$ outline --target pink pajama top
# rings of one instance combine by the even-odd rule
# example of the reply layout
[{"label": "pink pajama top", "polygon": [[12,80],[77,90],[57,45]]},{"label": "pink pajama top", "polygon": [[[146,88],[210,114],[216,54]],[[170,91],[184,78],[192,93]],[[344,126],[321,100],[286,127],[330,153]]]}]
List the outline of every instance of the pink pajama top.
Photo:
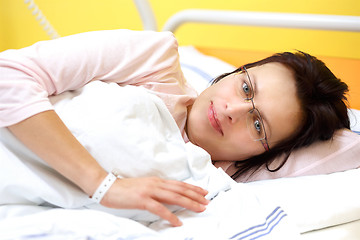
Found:
[{"label": "pink pajama top", "polygon": [[41,112],[54,109],[48,97],[52,95],[57,95],[66,91],[78,89],[91,81],[100,80],[106,82],[115,82],[121,85],[134,85],[143,87],[159,96],[165,103],[186,140],[185,129],[187,107],[192,104],[197,95],[195,91],[187,85],[180,67],[177,41],[171,32],[135,31],[127,30],[108,30],[106,31],[88,32],[48,41],[39,42],[29,47],[18,50],[8,50],[0,53],[0,127],[5,127],[19,122],[31,116]]}]

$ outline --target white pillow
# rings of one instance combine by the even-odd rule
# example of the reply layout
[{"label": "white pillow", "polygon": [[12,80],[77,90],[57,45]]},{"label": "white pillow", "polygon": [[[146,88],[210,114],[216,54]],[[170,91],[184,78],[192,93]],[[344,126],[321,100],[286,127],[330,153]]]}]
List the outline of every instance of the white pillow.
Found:
[{"label": "white pillow", "polygon": [[348,115],[350,120],[350,126],[352,131],[358,133],[356,134],[360,134],[360,110],[353,109],[349,109],[348,111]]},{"label": "white pillow", "polygon": [[210,86],[210,82],[215,78],[220,75],[224,73],[230,72],[236,69],[235,67],[217,58],[210,56],[205,55],[200,52],[192,46],[184,46],[180,47],[179,46],[180,63],[185,77],[190,85],[196,89],[198,93],[201,93],[206,87]]}]

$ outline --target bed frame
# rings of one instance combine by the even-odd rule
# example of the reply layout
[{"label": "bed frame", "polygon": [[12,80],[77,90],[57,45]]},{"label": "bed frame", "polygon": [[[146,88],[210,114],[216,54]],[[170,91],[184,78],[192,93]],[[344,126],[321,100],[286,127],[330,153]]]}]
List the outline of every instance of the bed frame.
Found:
[{"label": "bed frame", "polygon": [[[161,30],[174,32],[182,25],[186,23],[194,23],[217,24],[268,27],[272,27],[298,29],[306,29],[325,30],[355,32],[360,32],[360,16],[354,16],[327,15],[313,14],[301,14],[275,13],[240,11],[209,10],[195,9],[190,9],[178,12],[168,19],[164,26]],[[360,59],[354,59],[320,56],[319,58],[324,61],[335,74],[348,84],[350,91],[349,96],[350,107],[360,109],[360,82],[356,71],[360,68]],[[261,59],[268,56],[273,53],[255,51],[247,51],[228,49],[207,48],[195,46],[200,51],[208,55],[214,56],[236,66],[239,66],[245,63]],[[144,29],[158,31],[156,20],[148,0],[133,0],[137,8],[142,20]]]}]

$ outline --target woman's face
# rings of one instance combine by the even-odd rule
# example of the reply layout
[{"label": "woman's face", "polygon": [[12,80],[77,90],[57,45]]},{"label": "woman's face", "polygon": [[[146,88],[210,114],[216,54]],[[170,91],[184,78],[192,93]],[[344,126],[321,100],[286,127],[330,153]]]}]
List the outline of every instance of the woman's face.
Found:
[{"label": "woman's face", "polygon": [[[256,155],[263,153],[265,149],[261,141],[255,141],[252,133],[248,130],[252,128],[252,132],[256,131],[259,121],[253,118],[249,118],[249,111],[253,109],[252,103],[244,98],[249,90],[247,84],[247,75],[243,72],[232,74],[224,78],[201,93],[189,110],[186,129],[189,140],[194,144],[199,146],[206,150],[211,156],[213,160],[218,161],[222,160],[233,161],[243,160]],[[295,80],[291,71],[281,64],[277,63],[268,63],[263,65],[247,69],[253,87],[254,95],[253,101],[256,108],[260,113],[270,149],[277,143],[292,135],[300,125],[301,119],[301,112],[300,103],[296,95]]]}]

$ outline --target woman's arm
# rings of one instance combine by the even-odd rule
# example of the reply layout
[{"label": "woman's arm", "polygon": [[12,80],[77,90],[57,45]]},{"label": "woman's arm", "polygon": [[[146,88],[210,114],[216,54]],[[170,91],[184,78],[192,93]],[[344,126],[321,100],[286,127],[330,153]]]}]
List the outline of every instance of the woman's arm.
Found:
[{"label": "woman's arm", "polygon": [[[79,88],[91,81],[98,80],[128,84],[140,85],[152,79],[162,81],[176,83],[177,71],[172,67],[172,63],[177,60],[177,50],[176,40],[167,33],[156,34],[149,32],[134,32],[126,31],[107,31],[100,33],[88,33],[40,43],[24,49],[6,52],[0,55],[0,127],[8,127],[13,134],[31,150],[57,171],[80,187],[90,197],[108,174],[77,140],[63,123],[53,109],[49,101],[48,96]],[[113,208],[145,209],[169,221],[172,225],[177,226],[181,223],[163,204],[179,205],[194,211],[204,211],[206,190],[185,183],[154,178],[130,178],[128,179],[117,179],[101,201],[102,205]]]},{"label": "woman's arm", "polygon": [[91,196],[103,179],[107,174],[106,172],[77,140],[72,134],[53,110],[50,110],[37,114],[7,128],[30,149],[51,166],[67,178],[78,185],[87,195]]},{"label": "woman's arm", "polygon": [[[56,113],[51,110],[37,114],[7,128],[30,149],[56,170],[80,187],[87,195],[91,196],[106,176],[108,174],[76,139],[63,123]],[[197,212],[203,211],[208,202],[204,197],[208,192],[198,187],[181,182],[168,180],[153,177],[151,178],[139,178],[117,179],[101,201],[102,205],[112,208],[142,209],[147,210],[167,220],[174,226],[179,226],[181,223],[178,218],[167,209],[163,204],[178,205]]]},{"label": "woman's arm", "polygon": [[0,53],[0,127],[9,126],[45,110],[52,110],[53,108],[49,102],[48,96],[57,95],[65,91],[78,89],[90,82],[98,80],[108,82],[115,82],[121,85],[145,85],[149,82],[163,83],[178,86],[178,80],[183,80],[181,72],[177,66],[178,57],[176,40],[171,33],[160,33],[141,31],[116,30],[91,32],[70,36],[48,41],[39,42],[29,47],[17,50],[10,50]]}]

